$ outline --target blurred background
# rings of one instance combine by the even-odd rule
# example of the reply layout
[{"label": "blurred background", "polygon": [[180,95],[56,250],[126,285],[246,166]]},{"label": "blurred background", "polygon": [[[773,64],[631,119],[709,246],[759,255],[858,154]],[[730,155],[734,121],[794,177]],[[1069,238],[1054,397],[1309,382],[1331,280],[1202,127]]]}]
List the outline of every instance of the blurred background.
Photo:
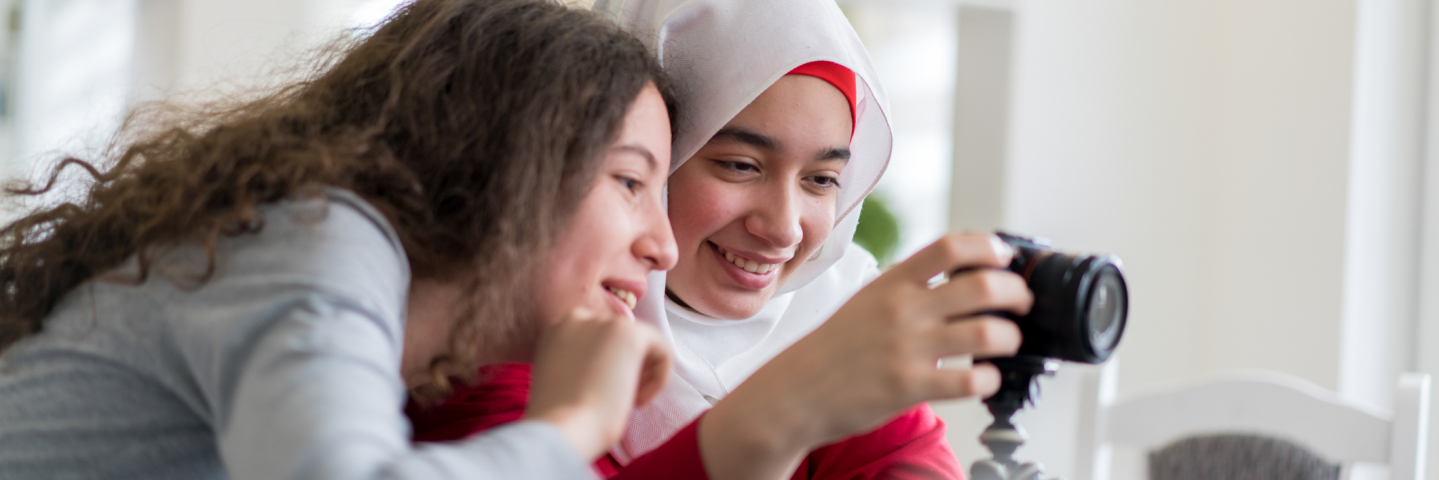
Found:
[{"label": "blurred background", "polygon": [[[891,167],[874,195],[891,217],[866,215],[869,244],[902,259],[946,230],[1000,228],[1049,238],[1059,248],[1116,253],[1125,260],[1132,296],[1130,326],[1119,352],[1119,394],[1241,367],[1285,372],[1379,409],[1391,408],[1396,377],[1403,371],[1439,372],[1439,125],[1438,24],[1430,0],[845,0],[839,2],[870,50],[892,104],[896,141]],[[34,176],[60,151],[82,153],[102,146],[130,108],[161,97],[219,98],[283,80],[298,57],[347,30],[374,25],[401,2],[390,0],[0,0],[0,157],[5,175]],[[1033,437],[1019,456],[1040,461],[1053,473],[1073,478],[1078,366],[1068,365],[1045,383],[1041,408],[1020,414],[1019,422]],[[950,440],[964,463],[987,455],[974,439],[990,418],[976,401],[935,404],[950,425]],[[1140,478],[1142,462],[1118,453],[1114,478]],[[1439,442],[1432,442],[1428,477],[1439,480]]]}]

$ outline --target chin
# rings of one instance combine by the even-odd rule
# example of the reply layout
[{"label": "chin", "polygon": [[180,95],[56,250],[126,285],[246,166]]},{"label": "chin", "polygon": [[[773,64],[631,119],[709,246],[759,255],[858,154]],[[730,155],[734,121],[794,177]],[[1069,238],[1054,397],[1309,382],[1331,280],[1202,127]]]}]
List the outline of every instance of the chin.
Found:
[{"label": "chin", "polygon": [[731,320],[741,320],[750,318],[759,313],[763,308],[770,296],[765,294],[761,299],[744,299],[739,301],[729,302],[718,302],[718,308],[716,308],[714,313],[709,315],[716,318]]},{"label": "chin", "polygon": [[759,313],[773,296],[775,288],[768,288],[757,291],[716,284],[709,284],[699,290],[711,293],[711,295],[696,295],[696,301],[687,300],[688,295],[681,292],[674,292],[683,304],[688,306],[690,310],[713,318],[727,320],[741,320],[750,318]]},{"label": "chin", "polygon": [[726,309],[728,310],[721,310],[714,313],[700,312],[708,316],[721,320],[744,320],[754,316],[754,314],[758,313],[759,309],[749,310],[750,309],[738,310]]}]

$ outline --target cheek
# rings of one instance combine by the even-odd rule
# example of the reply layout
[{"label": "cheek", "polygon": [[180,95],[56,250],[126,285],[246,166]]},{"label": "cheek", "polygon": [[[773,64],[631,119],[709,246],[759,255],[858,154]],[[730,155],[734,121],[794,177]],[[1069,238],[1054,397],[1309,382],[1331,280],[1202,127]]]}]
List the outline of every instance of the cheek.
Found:
[{"label": "cheek", "polygon": [[542,269],[539,282],[543,287],[537,291],[533,301],[537,302],[535,309],[538,314],[537,320],[541,326],[549,326],[563,319],[576,308],[582,307],[594,311],[604,311],[607,306],[603,297],[605,292],[601,286],[607,265],[606,256],[597,255],[598,249],[578,249],[552,252],[546,268]]},{"label": "cheek", "polygon": [[801,244],[805,250],[807,255],[812,253],[827,240],[831,233],[836,220],[835,209],[835,200],[832,196],[812,202],[807,204],[800,220],[803,237]]},{"label": "cheek", "polygon": [[677,243],[683,248],[701,243],[708,237],[737,219],[743,210],[742,195],[714,181],[679,181],[671,180],[668,213]]},{"label": "cheek", "polygon": [[537,298],[544,323],[556,321],[575,307],[584,306],[588,303],[586,297],[593,294],[591,285],[597,285],[605,262],[619,257],[617,250],[623,247],[618,234],[624,228],[624,223],[618,219],[607,221],[590,209],[583,208],[591,205],[585,204],[576,214],[552,249],[544,255],[544,265],[539,269],[541,289]]},{"label": "cheek", "polygon": [[540,270],[541,274],[534,283],[539,287],[530,291],[535,293],[531,312],[535,315],[534,319],[542,328],[558,322],[566,310],[566,306],[573,303],[573,299],[565,298],[565,292],[573,292],[574,288],[568,284],[569,277],[565,276],[553,263]]},{"label": "cheek", "polygon": [[654,215],[654,211],[647,211],[636,206],[607,183],[596,188],[577,209],[564,231],[552,257],[560,259],[562,272],[577,277],[588,278],[609,270],[617,264],[632,259],[630,249],[641,236],[647,215]]}]

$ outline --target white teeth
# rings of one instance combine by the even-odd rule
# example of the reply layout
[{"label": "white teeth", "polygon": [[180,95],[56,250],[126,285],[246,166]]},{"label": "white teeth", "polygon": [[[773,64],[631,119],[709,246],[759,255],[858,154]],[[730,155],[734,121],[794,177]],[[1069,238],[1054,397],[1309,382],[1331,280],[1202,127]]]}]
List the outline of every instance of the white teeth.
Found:
[{"label": "white teeth", "polygon": [[734,264],[741,269],[751,273],[765,274],[771,271],[779,268],[779,264],[764,264],[744,259],[733,254],[727,251],[721,250],[727,260]]},{"label": "white teeth", "polygon": [[634,309],[637,303],[637,296],[632,292],[617,289],[610,287],[606,287],[608,291],[609,291],[617,296],[632,310]]}]

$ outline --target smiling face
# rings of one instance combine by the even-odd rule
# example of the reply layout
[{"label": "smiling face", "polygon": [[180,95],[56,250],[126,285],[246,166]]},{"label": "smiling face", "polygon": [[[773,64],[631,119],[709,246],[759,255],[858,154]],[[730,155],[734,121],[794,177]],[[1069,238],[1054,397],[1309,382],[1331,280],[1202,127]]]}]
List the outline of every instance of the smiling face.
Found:
[{"label": "smiling face", "polygon": [[676,256],[675,245],[660,198],[670,163],[671,138],[668,115],[662,97],[653,85],[648,85],[630,107],[618,138],[607,151],[590,190],[578,206],[570,222],[541,266],[539,303],[536,307],[541,319],[549,323],[561,319],[576,307],[631,316],[635,301],[645,294],[647,273],[652,270],[673,268]]},{"label": "smiling face", "polygon": [[679,262],[668,275],[666,288],[678,300],[699,313],[718,318],[741,319],[755,315],[794,271],[817,251],[829,236],[836,219],[840,174],[848,159],[852,123],[849,103],[840,91],[824,80],[804,75],[786,75],[759,96],[670,177],[669,213],[679,250]]}]

